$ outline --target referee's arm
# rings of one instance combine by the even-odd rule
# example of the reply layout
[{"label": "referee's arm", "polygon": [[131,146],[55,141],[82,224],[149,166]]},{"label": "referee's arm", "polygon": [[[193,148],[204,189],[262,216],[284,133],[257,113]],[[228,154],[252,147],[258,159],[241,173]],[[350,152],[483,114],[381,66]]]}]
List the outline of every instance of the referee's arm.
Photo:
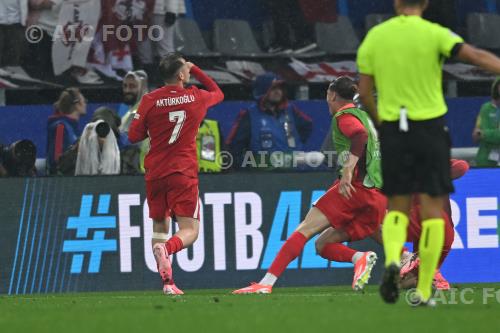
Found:
[{"label": "referee's arm", "polygon": [[[470,63],[489,71],[497,75],[500,75],[500,58],[499,58],[490,52],[474,47],[471,45],[466,43],[454,45],[456,49],[455,53],[457,58],[462,61]],[[452,55],[453,57],[453,50]]]}]

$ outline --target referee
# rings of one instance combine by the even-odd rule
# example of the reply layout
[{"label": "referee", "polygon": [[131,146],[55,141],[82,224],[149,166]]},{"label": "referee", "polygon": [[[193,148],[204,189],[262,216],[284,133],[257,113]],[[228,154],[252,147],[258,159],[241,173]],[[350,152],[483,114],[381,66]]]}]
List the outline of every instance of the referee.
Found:
[{"label": "referee", "polygon": [[[384,220],[382,231],[385,255],[385,271],[379,292],[386,303],[395,303],[399,295],[398,287],[400,254],[407,236],[408,217],[411,203],[411,194],[418,193],[421,204],[422,234],[419,249],[420,264],[417,289],[412,301],[416,305],[433,305],[431,298],[432,280],[444,242],[444,221],[441,214],[445,196],[454,191],[450,176],[450,140],[444,117],[447,109],[442,91],[442,65],[445,59],[453,57],[476,65],[500,75],[500,59],[488,52],[477,49],[465,43],[462,38],[445,28],[422,19],[422,15],[428,4],[428,0],[394,0],[397,16],[375,27],[369,32],[358,51],[357,62],[360,74],[359,93],[363,103],[376,123],[380,125],[383,183],[383,190],[389,201],[389,211]],[[376,86],[378,95],[378,106],[372,94]]]}]

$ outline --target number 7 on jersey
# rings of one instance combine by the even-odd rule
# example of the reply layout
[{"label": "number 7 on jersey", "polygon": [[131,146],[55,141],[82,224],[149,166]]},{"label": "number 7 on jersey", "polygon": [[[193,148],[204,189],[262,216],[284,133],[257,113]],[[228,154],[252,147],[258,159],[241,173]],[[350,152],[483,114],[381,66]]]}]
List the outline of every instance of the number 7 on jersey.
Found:
[{"label": "number 7 on jersey", "polygon": [[172,134],[168,143],[171,144],[175,143],[179,136],[186,117],[186,112],[182,110],[181,111],[177,111],[169,112],[169,121],[172,122],[176,123],[176,124],[172,133]]}]

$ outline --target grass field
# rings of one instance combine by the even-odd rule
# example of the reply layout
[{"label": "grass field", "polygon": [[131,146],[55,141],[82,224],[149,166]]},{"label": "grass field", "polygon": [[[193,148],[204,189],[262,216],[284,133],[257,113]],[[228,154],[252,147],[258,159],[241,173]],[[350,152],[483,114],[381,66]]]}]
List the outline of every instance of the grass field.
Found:
[{"label": "grass field", "polygon": [[[203,290],[189,291],[183,297],[168,297],[156,292],[139,292],[6,296],[0,297],[0,332],[12,332],[143,332],[249,332],[405,332],[434,333],[457,332],[498,332],[500,328],[500,298],[489,298],[487,304],[483,304],[483,288],[493,288],[500,291],[500,285],[461,285],[455,295],[456,301],[460,303],[460,291],[470,288],[463,292],[466,301],[473,304],[440,304],[435,308],[409,308],[404,299],[404,293],[397,305],[386,305],[380,300],[376,286],[370,286],[364,294],[355,293],[346,287],[276,288],[272,295],[230,295],[228,290]],[[441,300],[453,303],[453,295],[447,292]]]}]

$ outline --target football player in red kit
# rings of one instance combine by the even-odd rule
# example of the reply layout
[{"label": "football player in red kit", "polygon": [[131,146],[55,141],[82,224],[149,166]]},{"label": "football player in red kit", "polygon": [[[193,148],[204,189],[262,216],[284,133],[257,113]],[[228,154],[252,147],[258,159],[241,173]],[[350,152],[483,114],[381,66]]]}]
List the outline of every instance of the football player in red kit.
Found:
[{"label": "football player in red kit", "polygon": [[319,254],[328,260],[354,262],[353,290],[361,290],[366,285],[378,256],[372,251],[360,252],[350,249],[339,242],[360,240],[371,236],[378,231],[386,210],[387,201],[379,189],[381,185],[380,156],[377,135],[366,113],[356,108],[353,102],[353,98],[357,91],[356,84],[350,78],[341,77],[330,84],[327,93],[327,101],[332,118],[332,128],[336,149],[339,156],[340,178],[314,205],[292,235],[285,242],[262,280],[247,287],[232,292],[236,294],[271,293],[273,286],[290,262],[299,256],[308,240],[317,234],[323,232],[316,245]]},{"label": "football player in red kit", "polygon": [[[401,286],[404,288],[411,288],[416,287],[418,274],[418,269],[420,261],[418,257],[418,246],[421,235],[421,227],[420,204],[417,197],[414,196],[410,213],[410,222],[408,232],[407,241],[413,243],[413,253],[404,250],[402,257],[400,274],[401,278]],[[450,203],[449,198],[445,202],[442,213],[443,218],[445,221],[445,239],[443,248],[433,282],[434,287],[439,290],[447,290],[451,287],[439,270],[451,249],[454,239],[455,232],[452,220]],[[469,167],[468,162],[461,160],[452,159],[450,162],[451,166],[451,178],[456,179],[460,178],[468,171]]]},{"label": "football player in red kit", "polygon": [[[163,283],[164,294],[183,294],[173,283],[171,263],[169,256],[189,246],[197,239],[199,230],[198,164],[196,150],[196,138],[200,125],[204,118],[208,108],[217,104],[223,100],[224,96],[218,85],[199,68],[178,54],[169,54],[160,61],[159,72],[166,85],[143,96],[128,133],[129,139],[132,143],[141,141],[149,136],[151,148],[145,159],[145,169],[146,193],[150,216],[153,220],[153,234],[152,241],[153,251]],[[175,216],[179,230],[167,241],[170,216]],[[185,87],[192,74],[207,90],[200,89],[194,86]]]}]

